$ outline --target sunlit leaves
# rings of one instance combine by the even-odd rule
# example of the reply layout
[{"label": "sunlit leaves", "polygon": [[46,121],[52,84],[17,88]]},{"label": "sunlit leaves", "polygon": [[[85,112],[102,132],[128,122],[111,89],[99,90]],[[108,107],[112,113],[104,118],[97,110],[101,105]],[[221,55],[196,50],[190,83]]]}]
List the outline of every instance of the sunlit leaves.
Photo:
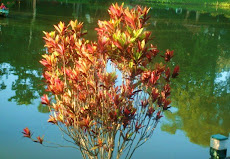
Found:
[{"label": "sunlit leaves", "polygon": [[[98,33],[98,43],[104,44],[103,51],[107,54],[109,59],[113,61],[121,71],[126,72],[132,74],[141,68],[138,68],[146,62],[145,58],[151,58],[152,54],[149,52],[147,44],[149,37],[151,33],[147,31],[143,31],[146,24],[146,20],[145,18],[148,11],[146,8],[142,10],[139,6],[138,9],[132,8],[134,9],[124,8],[123,9],[123,5],[119,6],[117,4],[110,6],[109,12],[111,17],[110,21],[98,21],[99,28],[96,29]],[[100,39],[106,39],[106,43],[105,40]],[[131,63],[134,62],[134,65]]]},{"label": "sunlit leaves", "polygon": [[54,25],[54,27],[58,32],[61,36],[62,35],[64,34],[66,29],[67,29],[64,22],[60,22],[58,25]]},{"label": "sunlit leaves", "polygon": [[[117,133],[120,137],[120,140],[127,146],[126,142],[133,141],[136,137],[137,132],[141,134],[140,140],[147,140],[156,126],[164,111],[170,109],[170,77],[174,78],[178,75],[179,67],[177,66],[171,75],[168,63],[173,56],[173,51],[167,50],[164,56],[160,54],[156,46],[150,43],[151,37],[151,32],[146,30],[149,8],[142,8],[138,6],[131,9],[125,8],[123,4],[120,7],[117,3],[110,6],[109,10],[110,20],[106,21],[98,21],[98,28],[96,28],[98,38],[97,42],[90,42],[84,38],[83,23],[76,21],[71,21],[66,26],[63,21],[54,26],[55,30],[49,33],[45,32],[45,46],[47,50],[40,62],[44,67],[44,71],[43,75],[47,86],[47,91],[53,94],[51,101],[46,94],[42,98],[42,104],[48,105],[51,113],[48,122],[58,126],[79,146],[82,148],[82,152],[87,153],[93,156],[98,156],[102,150],[111,155],[115,147],[115,138]],[[116,71],[108,73],[106,69],[109,60],[115,68],[120,70],[122,74],[122,84],[118,86]],[[43,137],[39,137],[34,141],[43,144]],[[24,133],[25,137],[30,137],[29,131],[25,128]],[[158,61],[156,60],[158,56],[162,56],[165,60]],[[118,152],[121,153],[125,146],[121,147],[118,146]],[[146,121],[149,124],[145,125]]]},{"label": "sunlit leaves", "polygon": [[57,122],[56,118],[50,115],[50,119],[49,117],[48,122],[52,123],[53,124],[57,124]]}]

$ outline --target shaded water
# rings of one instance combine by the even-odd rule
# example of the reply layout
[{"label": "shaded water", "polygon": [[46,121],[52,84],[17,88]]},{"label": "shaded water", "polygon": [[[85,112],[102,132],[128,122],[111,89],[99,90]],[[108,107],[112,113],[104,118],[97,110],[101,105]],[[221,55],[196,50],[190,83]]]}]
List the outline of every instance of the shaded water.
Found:
[{"label": "shaded water", "polygon": [[[180,76],[173,84],[172,100],[173,112],[167,112],[164,119],[159,124],[152,138],[143,146],[137,150],[133,158],[136,159],[143,157],[147,159],[158,158],[166,159],[173,158],[202,158],[209,158],[209,139],[212,134],[220,133],[227,136],[230,132],[230,19],[226,15],[220,14],[214,14],[194,10],[178,9],[155,7],[152,4],[150,13],[151,17],[148,29],[152,30],[154,37],[154,42],[162,52],[168,48],[175,51],[175,56],[172,61],[179,64],[181,69]],[[21,132],[24,127],[28,126],[36,135],[40,135],[44,134],[47,139],[63,144],[67,144],[61,138],[61,134],[56,127],[47,123],[48,116],[46,107],[40,105],[40,97],[44,91],[42,80],[42,67],[38,62],[44,52],[44,43],[42,39],[43,34],[42,30],[49,31],[53,30],[53,25],[61,21],[69,22],[68,21],[76,18],[84,23],[85,28],[88,32],[87,38],[92,39],[96,39],[96,32],[94,31],[98,19],[108,19],[107,10],[110,3],[68,3],[41,1],[25,1],[17,3],[11,7],[9,18],[4,18],[0,17],[0,124],[0,159],[12,159],[31,158],[35,159],[48,158],[53,158],[60,159],[65,157],[69,159],[76,158],[81,158],[80,152],[70,148],[49,148],[43,147],[28,140],[23,138]]]}]

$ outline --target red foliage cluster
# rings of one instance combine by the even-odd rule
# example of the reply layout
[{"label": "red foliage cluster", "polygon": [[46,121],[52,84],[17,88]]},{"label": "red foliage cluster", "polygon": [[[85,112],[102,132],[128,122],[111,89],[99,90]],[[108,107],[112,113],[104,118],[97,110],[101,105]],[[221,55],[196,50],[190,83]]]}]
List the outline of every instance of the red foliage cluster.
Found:
[{"label": "red foliage cluster", "polygon": [[[149,43],[150,41],[151,32],[144,29],[147,24],[149,8],[142,8],[138,6],[132,9],[125,8],[116,4],[109,7],[110,21],[98,21],[98,28],[96,28],[98,38],[98,42],[91,42],[82,38],[85,33],[82,29],[83,24],[77,21],[72,21],[66,26],[62,21],[55,27],[55,31],[49,32],[45,32],[45,46],[48,51],[40,62],[45,68],[43,74],[47,84],[47,90],[53,94],[55,101],[50,100],[46,94],[42,98],[42,103],[50,106],[51,114],[48,122],[55,124],[59,126],[63,125],[73,132],[84,133],[82,134],[92,136],[97,140],[91,145],[102,147],[102,139],[105,134],[109,134],[107,140],[103,144],[108,151],[112,151],[114,144],[114,139],[118,131],[123,132],[128,132],[124,135],[120,134],[124,138],[131,137],[133,133],[139,133],[142,128],[150,126],[146,121],[157,123],[162,116],[162,112],[168,109],[171,102],[169,98],[170,93],[170,78],[177,78],[180,67],[176,66],[172,74],[170,72],[169,62],[173,56],[174,52],[167,50],[164,55],[158,55],[160,53],[156,46]],[[106,65],[109,60],[123,73],[123,81],[121,86],[115,86],[117,78],[116,72],[106,73]],[[74,136],[70,133],[71,138],[77,141],[83,141],[81,135]],[[24,129],[24,136],[30,137],[30,133]],[[163,56],[162,60],[158,62],[154,59],[159,56]],[[37,141],[42,144],[43,139],[39,137]],[[89,146],[87,149],[93,148]],[[153,128],[156,125],[152,124]]]}]

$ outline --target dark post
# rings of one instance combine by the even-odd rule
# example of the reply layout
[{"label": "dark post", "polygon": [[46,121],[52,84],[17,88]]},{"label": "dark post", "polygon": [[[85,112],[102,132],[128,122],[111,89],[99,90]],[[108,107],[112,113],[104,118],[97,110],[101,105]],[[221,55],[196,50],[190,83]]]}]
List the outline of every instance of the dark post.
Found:
[{"label": "dark post", "polygon": [[212,135],[210,141],[210,151],[211,159],[225,159],[227,154],[227,145],[228,137],[218,134],[214,135]]}]

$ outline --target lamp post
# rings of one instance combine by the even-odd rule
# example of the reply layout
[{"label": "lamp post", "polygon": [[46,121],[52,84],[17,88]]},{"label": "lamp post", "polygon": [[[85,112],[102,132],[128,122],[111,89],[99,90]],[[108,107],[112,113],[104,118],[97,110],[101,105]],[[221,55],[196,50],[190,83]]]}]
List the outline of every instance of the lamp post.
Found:
[{"label": "lamp post", "polygon": [[211,159],[224,159],[226,158],[227,150],[227,145],[228,137],[218,134],[214,134],[216,135],[212,135],[210,141],[210,151]]}]

